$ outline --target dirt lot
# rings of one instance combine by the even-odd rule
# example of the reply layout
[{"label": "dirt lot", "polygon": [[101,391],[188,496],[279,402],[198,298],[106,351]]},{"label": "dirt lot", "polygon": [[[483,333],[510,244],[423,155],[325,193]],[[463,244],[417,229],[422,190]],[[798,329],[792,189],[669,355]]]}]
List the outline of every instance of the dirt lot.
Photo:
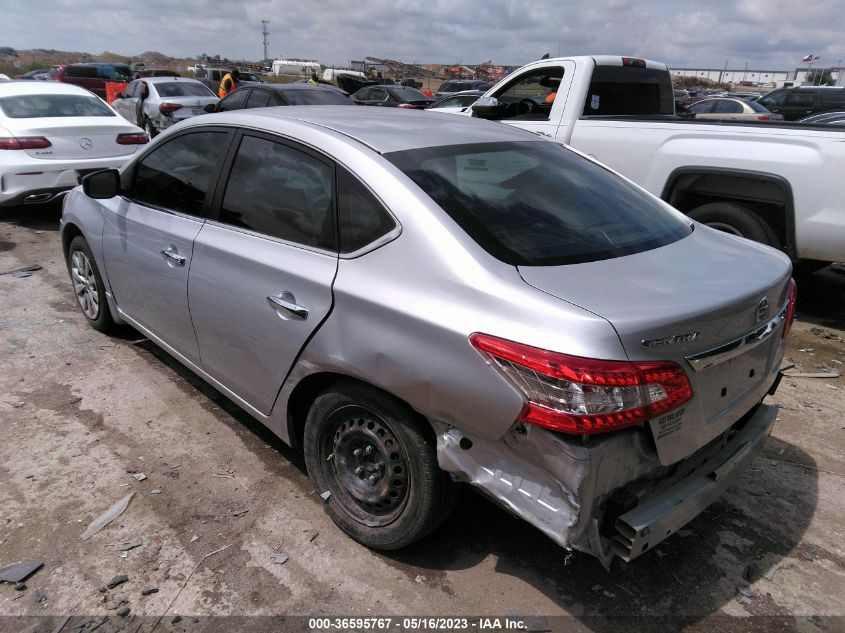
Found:
[{"label": "dirt lot", "polygon": [[[301,615],[364,616],[408,615],[541,617],[525,621],[532,630],[626,631],[677,628],[693,631],[845,631],[845,379],[787,378],[773,399],[782,409],[768,447],[730,492],[680,533],[637,561],[605,571],[593,557],[564,551],[534,529],[467,490],[456,514],[437,532],[409,550],[387,555],[371,552],[342,535],[330,522],[310,487],[301,457],[131,329],[112,339],[89,329],[76,305],[61,256],[57,228],[58,211],[22,209],[0,221],[0,272],[35,263],[44,267],[28,278],[0,277],[0,567],[23,560],[43,561],[44,567],[27,580],[25,591],[0,583],[0,630],[53,631],[71,614],[64,631],[77,630],[86,616],[91,631],[104,616],[111,616],[97,631],[308,629],[308,620],[273,621],[253,616]],[[803,372],[845,369],[845,270],[830,269],[799,280],[799,313],[788,355]],[[79,539],[89,522],[131,491],[132,504],[117,520],[85,542]],[[129,580],[103,593],[99,588],[121,573]],[[126,606],[132,610],[125,618],[115,614]],[[285,563],[272,562],[275,555],[289,556]]]}]

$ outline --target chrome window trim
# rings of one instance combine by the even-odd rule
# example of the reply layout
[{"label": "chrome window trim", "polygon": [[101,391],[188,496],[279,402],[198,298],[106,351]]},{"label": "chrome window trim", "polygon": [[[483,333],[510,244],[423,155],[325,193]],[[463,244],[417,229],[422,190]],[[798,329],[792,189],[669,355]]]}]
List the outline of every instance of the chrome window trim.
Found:
[{"label": "chrome window trim", "polygon": [[736,339],[712,349],[685,357],[690,366],[697,372],[728,361],[753,349],[769,339],[779,328],[784,321],[788,306],[788,300],[776,316],[767,323]]},{"label": "chrome window trim", "polygon": [[225,229],[255,237],[260,238],[283,245],[313,252],[317,254],[329,256],[335,259],[338,259],[338,253],[332,249],[327,249],[295,242],[243,227],[233,225],[214,219],[208,218],[205,224]]}]

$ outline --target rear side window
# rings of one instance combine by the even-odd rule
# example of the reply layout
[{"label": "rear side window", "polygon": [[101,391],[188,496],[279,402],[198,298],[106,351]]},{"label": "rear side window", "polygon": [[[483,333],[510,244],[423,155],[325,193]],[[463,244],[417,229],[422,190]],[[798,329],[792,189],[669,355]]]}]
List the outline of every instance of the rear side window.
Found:
[{"label": "rear side window", "polygon": [[65,68],[64,76],[70,78],[97,78],[97,71],[96,67],[88,66],[69,66]]},{"label": "rear side window", "polygon": [[93,96],[61,94],[22,95],[0,98],[0,107],[5,115],[11,118],[75,117],[107,117],[116,116],[114,112],[99,99]]},{"label": "rear side window", "polygon": [[734,101],[726,100],[718,100],[714,109],[713,112],[722,114],[729,113],[741,113],[743,110],[742,106]]},{"label": "rear side window", "polygon": [[338,191],[338,211],[339,217],[341,253],[351,253],[362,248],[388,233],[395,227],[395,222],[376,198],[360,181],[343,168],[338,167],[337,185]]},{"label": "rear side window", "polygon": [[231,171],[219,217],[221,222],[306,246],[333,249],[335,242],[332,207],[334,169],[306,153],[284,144],[256,137],[246,136],[242,140]]},{"label": "rear side window", "polygon": [[845,107],[845,89],[832,89],[828,90],[820,91],[820,102],[823,106],[834,107]]},{"label": "rear side window", "polygon": [[626,66],[597,66],[593,72],[583,112],[584,116],[600,115],[674,115],[674,95],[670,75],[666,70]]},{"label": "rear side window", "polygon": [[813,91],[797,90],[787,95],[784,101],[784,105],[812,105],[815,100],[815,94]]},{"label": "rear side window", "polygon": [[172,210],[200,217],[203,213],[203,206],[207,192],[213,189],[218,171],[227,147],[227,134],[223,132],[202,131],[179,136],[157,147],[138,163],[130,196],[137,203],[157,208]]},{"label": "rear side window", "polygon": [[782,104],[788,92],[784,90],[777,90],[770,93],[760,98],[758,101],[760,103],[766,107],[777,106]]},{"label": "rear side window", "polygon": [[407,175],[428,195],[471,237],[491,255],[508,264],[548,266],[580,263],[613,258],[649,250],[677,241],[692,232],[689,224],[663,208],[659,203],[611,172],[554,143],[539,141],[448,146],[389,153],[384,156]]}]

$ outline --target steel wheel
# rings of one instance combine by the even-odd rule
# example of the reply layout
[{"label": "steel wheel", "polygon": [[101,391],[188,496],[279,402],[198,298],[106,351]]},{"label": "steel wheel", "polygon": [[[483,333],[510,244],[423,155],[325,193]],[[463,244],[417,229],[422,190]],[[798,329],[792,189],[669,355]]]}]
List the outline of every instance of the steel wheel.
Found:
[{"label": "steel wheel", "polygon": [[334,432],[326,433],[323,449],[332,467],[329,482],[330,489],[349,514],[365,525],[373,527],[390,524],[401,512],[407,499],[409,470],[402,446],[388,424],[371,411],[361,406],[348,406],[334,412],[326,422]]},{"label": "steel wheel", "polygon": [[71,275],[75,293],[80,306],[84,314],[91,320],[97,320],[100,311],[98,287],[93,268],[89,259],[81,250],[75,250],[71,256]]}]

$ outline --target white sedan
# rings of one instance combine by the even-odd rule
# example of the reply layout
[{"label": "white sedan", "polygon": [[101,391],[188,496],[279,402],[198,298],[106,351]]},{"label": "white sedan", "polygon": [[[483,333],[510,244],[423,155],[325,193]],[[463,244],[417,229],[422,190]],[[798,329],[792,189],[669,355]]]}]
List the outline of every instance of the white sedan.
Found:
[{"label": "white sedan", "polygon": [[81,176],[100,169],[119,168],[138,151],[138,147],[149,142],[149,137],[143,130],[127,122],[102,100],[87,90],[74,85],[56,82],[25,82],[11,81],[0,83],[0,207],[47,202],[59,194],[77,185]]}]

